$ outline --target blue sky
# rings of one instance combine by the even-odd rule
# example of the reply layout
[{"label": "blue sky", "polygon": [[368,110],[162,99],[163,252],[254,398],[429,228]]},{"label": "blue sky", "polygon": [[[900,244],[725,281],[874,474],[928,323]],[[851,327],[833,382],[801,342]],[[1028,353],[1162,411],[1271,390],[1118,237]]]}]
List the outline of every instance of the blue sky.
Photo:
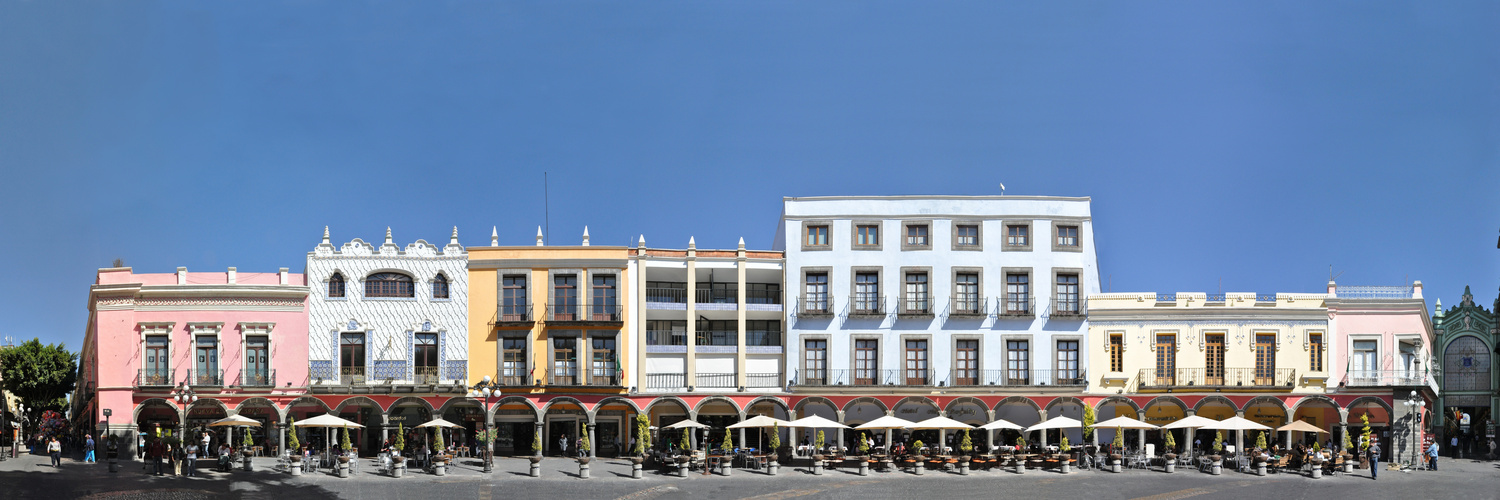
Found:
[{"label": "blue sky", "polygon": [[1332,265],[1342,284],[1395,285],[1416,278],[1451,306],[1467,284],[1489,305],[1500,278],[1500,2],[1044,2],[736,1],[568,2],[14,2],[0,3],[0,257],[10,265],[0,297],[1,335],[80,345],[86,320],[85,298],[96,269],[119,257],[140,272],[300,269],[327,224],[337,241],[379,239],[388,225],[402,245],[419,238],[442,243],[455,224],[465,245],[484,245],[496,225],[504,244],[529,244],[543,217],[542,172],[549,172],[552,241],[574,245],[586,224],[596,244],[627,244],[643,233],[652,246],[683,247],[692,235],[701,247],[770,246],[782,196],[998,193],[1092,196],[1101,271],[1115,291],[1215,291],[1320,291]]}]

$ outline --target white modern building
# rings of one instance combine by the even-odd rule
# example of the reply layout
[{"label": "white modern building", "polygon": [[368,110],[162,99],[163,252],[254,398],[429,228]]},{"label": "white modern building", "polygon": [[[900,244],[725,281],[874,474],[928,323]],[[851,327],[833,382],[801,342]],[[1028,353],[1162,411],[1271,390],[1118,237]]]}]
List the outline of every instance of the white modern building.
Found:
[{"label": "white modern building", "polygon": [[785,251],[789,332],[786,373],[796,417],[817,415],[854,425],[888,414],[915,421],[941,414],[973,424],[1001,417],[1024,426],[1059,414],[1079,419],[1083,402],[1077,398],[1087,381],[1085,297],[1100,290],[1089,197],[989,196],[839,196],[786,198],[773,249]]}]

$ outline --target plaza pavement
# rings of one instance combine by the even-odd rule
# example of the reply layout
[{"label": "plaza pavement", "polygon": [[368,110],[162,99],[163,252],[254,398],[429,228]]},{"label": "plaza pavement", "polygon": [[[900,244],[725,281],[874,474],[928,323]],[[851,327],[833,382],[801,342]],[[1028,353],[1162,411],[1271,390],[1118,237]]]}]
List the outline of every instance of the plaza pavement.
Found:
[{"label": "plaza pavement", "polygon": [[460,459],[447,476],[439,477],[412,469],[400,480],[378,473],[371,459],[362,460],[360,472],[347,479],[321,473],[293,477],[273,469],[275,459],[255,458],[255,471],[222,473],[200,468],[200,478],[148,476],[139,461],[121,461],[120,473],[109,473],[107,464],[84,464],[65,457],[62,468],[52,469],[46,456],[31,455],[0,461],[0,499],[33,499],[86,498],[92,500],[177,499],[190,500],[211,498],[288,500],[302,498],[399,499],[470,498],[482,500],[521,498],[646,500],[653,499],[754,498],[758,499],[821,498],[875,499],[892,498],[985,498],[1012,497],[1161,500],[1190,498],[1305,499],[1352,498],[1500,498],[1500,462],[1443,459],[1440,471],[1381,471],[1379,481],[1371,480],[1367,471],[1316,479],[1290,473],[1257,476],[1228,471],[1217,477],[1184,468],[1171,475],[1155,470],[1131,470],[1120,474],[1086,471],[1065,475],[1054,472],[1030,471],[1023,475],[1002,471],[975,472],[968,476],[930,470],[922,477],[903,472],[877,473],[862,477],[849,470],[830,471],[819,477],[799,468],[783,467],[780,475],[773,477],[757,471],[735,470],[731,476],[691,474],[684,479],[647,470],[644,480],[630,480],[630,464],[627,460],[601,459],[594,462],[591,479],[579,479],[575,461],[550,457],[543,461],[542,478],[527,477],[528,460],[498,457],[494,473],[484,474],[476,459]]}]

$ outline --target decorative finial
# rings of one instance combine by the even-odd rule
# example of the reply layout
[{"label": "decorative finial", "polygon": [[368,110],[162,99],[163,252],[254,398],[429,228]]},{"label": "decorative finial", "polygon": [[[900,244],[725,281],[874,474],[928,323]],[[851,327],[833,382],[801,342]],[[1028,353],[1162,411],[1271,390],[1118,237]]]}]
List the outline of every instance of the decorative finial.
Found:
[{"label": "decorative finial", "polygon": [[325,225],[325,229],[322,238],[322,244],[329,244],[330,238],[329,227]]},{"label": "decorative finial", "polygon": [[744,249],[745,247],[745,243],[743,237],[740,237],[739,240],[738,245],[738,249]]},{"label": "decorative finial", "polygon": [[638,247],[644,248],[645,246],[645,241],[644,236],[643,234],[639,236],[638,243]]},{"label": "decorative finial", "polygon": [[458,245],[458,232],[456,226],[454,226],[452,232],[450,240],[450,245]]},{"label": "decorative finial", "polygon": [[498,246],[498,235],[497,226],[492,226],[491,246],[494,247]]},{"label": "decorative finial", "polygon": [[583,234],[582,246],[590,246],[590,238],[587,225],[585,227]]},{"label": "decorative finial", "polygon": [[388,225],[385,237],[385,244],[392,244],[392,234],[391,229]]},{"label": "decorative finial", "polygon": [[695,238],[691,236],[690,235],[689,248],[691,249],[695,249],[696,247],[695,242]]},{"label": "decorative finial", "polygon": [[536,236],[536,246],[544,246],[543,240],[544,236],[543,235],[542,229],[539,225]]}]

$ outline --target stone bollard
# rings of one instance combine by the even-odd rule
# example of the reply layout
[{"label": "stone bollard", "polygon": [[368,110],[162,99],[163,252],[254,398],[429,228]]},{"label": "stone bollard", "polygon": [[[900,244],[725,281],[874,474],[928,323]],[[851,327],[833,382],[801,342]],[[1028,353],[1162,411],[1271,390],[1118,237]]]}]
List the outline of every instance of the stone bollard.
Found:
[{"label": "stone bollard", "polygon": [[404,460],[400,462],[393,463],[390,470],[392,477],[396,478],[400,478],[404,476],[406,468]]},{"label": "stone bollard", "polygon": [[678,477],[683,478],[687,477],[688,464],[684,463],[678,464],[678,469],[677,473]]},{"label": "stone bollard", "polygon": [[1217,460],[1212,462],[1211,469],[1211,475],[1222,475],[1222,460]]},{"label": "stone bollard", "polygon": [[925,464],[922,460],[917,460],[915,464],[914,471],[914,475],[924,475],[925,469]]},{"label": "stone bollard", "polygon": [[1065,458],[1060,461],[1059,467],[1062,474],[1071,474],[1071,467],[1067,459]]},{"label": "stone bollard", "polygon": [[243,470],[246,472],[250,472],[253,470],[250,455],[244,453],[242,460]]},{"label": "stone bollard", "polygon": [[632,468],[632,479],[643,479],[643,467],[641,461],[638,459],[633,461]]},{"label": "stone bollard", "polygon": [[813,471],[814,475],[823,475],[823,462],[820,460],[813,460]]},{"label": "stone bollard", "polygon": [[1025,464],[1024,460],[1017,459],[1013,461],[1016,474],[1025,474]]},{"label": "stone bollard", "polygon": [[969,475],[970,469],[969,462],[966,460],[960,460],[959,465],[959,474],[963,476]]},{"label": "stone bollard", "polygon": [[861,460],[859,464],[858,475],[861,476],[868,476],[869,470],[869,464],[867,460]]},{"label": "stone bollard", "polygon": [[590,464],[586,461],[584,461],[579,463],[579,477],[582,479],[588,479],[591,477]]},{"label": "stone bollard", "polygon": [[1175,459],[1166,459],[1164,466],[1164,471],[1167,473],[1174,473],[1176,466]]},{"label": "stone bollard", "polygon": [[1322,463],[1313,463],[1311,470],[1311,478],[1316,479],[1322,478]]},{"label": "stone bollard", "polygon": [[1267,472],[1266,463],[1262,462],[1257,465],[1256,470],[1257,476],[1266,476]]},{"label": "stone bollard", "polygon": [[1111,472],[1116,473],[1120,473],[1122,469],[1122,459],[1111,459]]},{"label": "stone bollard", "polygon": [[768,475],[774,476],[778,475],[779,469],[779,463],[774,460],[769,462],[767,469]]},{"label": "stone bollard", "polygon": [[337,476],[341,478],[349,478],[350,466],[348,462],[344,462],[337,465]]},{"label": "stone bollard", "polygon": [[[732,470],[732,464],[726,461],[720,463],[720,470],[722,475],[726,477],[731,476]],[[727,456],[725,460],[729,460]]]}]

